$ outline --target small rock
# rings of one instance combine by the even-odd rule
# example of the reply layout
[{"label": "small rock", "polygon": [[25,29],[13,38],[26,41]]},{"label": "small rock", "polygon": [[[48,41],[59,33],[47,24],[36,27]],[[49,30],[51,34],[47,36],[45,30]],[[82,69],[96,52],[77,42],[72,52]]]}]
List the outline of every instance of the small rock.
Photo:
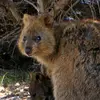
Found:
[{"label": "small rock", "polygon": [[0,93],[0,99],[1,100],[1,98],[5,97],[6,95],[4,93]]},{"label": "small rock", "polygon": [[28,91],[29,89],[28,85],[27,87],[26,85],[24,88],[25,91]]},{"label": "small rock", "polygon": [[17,87],[21,85],[18,83],[15,84],[16,88]]},{"label": "small rock", "polygon": [[20,92],[24,92],[23,88],[22,90],[21,88]]},{"label": "small rock", "polygon": [[0,92],[3,92],[5,90],[4,87],[0,86]]}]

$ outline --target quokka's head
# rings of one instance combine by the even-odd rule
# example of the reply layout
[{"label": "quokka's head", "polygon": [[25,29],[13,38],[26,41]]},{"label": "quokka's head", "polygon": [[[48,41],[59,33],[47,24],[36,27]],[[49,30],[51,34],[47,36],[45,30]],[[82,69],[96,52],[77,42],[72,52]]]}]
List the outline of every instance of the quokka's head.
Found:
[{"label": "quokka's head", "polygon": [[19,38],[18,43],[19,51],[20,49],[21,53],[25,55],[30,57],[39,56],[47,56],[51,54],[52,54],[53,50],[54,52],[55,40],[53,34],[53,32],[50,25],[51,25],[50,20],[49,20],[45,17],[41,16],[43,17],[37,16],[32,16],[25,14],[23,18],[23,24],[24,24]]}]

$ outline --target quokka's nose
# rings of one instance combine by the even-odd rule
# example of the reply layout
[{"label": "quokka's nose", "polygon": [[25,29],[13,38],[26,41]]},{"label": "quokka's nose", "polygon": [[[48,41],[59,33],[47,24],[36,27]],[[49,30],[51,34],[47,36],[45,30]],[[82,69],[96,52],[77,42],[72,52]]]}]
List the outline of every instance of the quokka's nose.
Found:
[{"label": "quokka's nose", "polygon": [[30,47],[26,47],[25,50],[26,54],[28,54],[28,55],[32,52],[32,48]]}]

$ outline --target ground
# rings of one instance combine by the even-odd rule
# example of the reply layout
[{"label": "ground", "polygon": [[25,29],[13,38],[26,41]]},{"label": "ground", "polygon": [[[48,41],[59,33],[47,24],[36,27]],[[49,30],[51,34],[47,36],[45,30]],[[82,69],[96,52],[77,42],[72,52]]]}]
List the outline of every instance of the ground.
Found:
[{"label": "ground", "polygon": [[29,86],[29,84],[24,82],[20,83],[17,83],[8,85],[7,87],[1,86],[0,87],[0,100],[31,100],[30,97],[29,90],[28,92]]}]

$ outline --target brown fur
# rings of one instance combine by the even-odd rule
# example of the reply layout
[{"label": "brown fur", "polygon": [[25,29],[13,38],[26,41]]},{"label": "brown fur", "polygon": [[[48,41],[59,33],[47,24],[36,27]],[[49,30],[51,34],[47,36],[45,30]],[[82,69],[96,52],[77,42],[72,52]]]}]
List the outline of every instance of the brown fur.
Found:
[{"label": "brown fur", "polygon": [[[54,93],[55,100],[100,100],[100,74],[99,69],[100,57],[96,55],[100,55],[99,49],[100,45],[100,25],[98,21],[90,20],[86,20],[74,22],[61,23],[60,25],[56,25],[52,27],[50,27],[46,26],[48,22],[45,22],[44,18],[26,15],[24,15],[23,22],[24,22],[24,26],[20,35],[18,45],[20,50],[23,54],[28,56],[25,52],[25,47],[28,45],[32,47],[32,52],[29,56],[37,59],[38,61],[46,66],[47,70],[50,70],[51,77],[53,85]],[[37,35],[41,35],[41,40],[39,43],[35,43],[32,39],[32,38]],[[23,37],[27,35],[27,39],[26,42],[23,42]],[[95,55],[94,57],[94,53],[95,51]]]},{"label": "brown fur", "polygon": [[53,98],[52,95],[52,88],[50,80],[48,77],[43,75],[44,74],[38,73],[33,73],[35,74],[31,73],[30,74],[30,80],[31,80],[29,88],[29,92],[31,96],[31,100],[44,100],[49,98],[49,97]]}]

